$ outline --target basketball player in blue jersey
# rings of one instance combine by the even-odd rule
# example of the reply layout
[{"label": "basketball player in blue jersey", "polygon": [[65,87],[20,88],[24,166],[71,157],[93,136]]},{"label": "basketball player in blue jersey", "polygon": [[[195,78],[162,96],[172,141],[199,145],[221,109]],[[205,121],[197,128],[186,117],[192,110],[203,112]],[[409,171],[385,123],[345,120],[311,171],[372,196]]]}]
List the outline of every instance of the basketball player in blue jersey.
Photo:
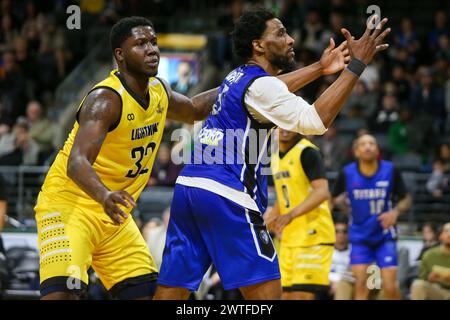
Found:
[{"label": "basketball player in blue jersey", "polygon": [[204,274],[212,262],[217,269],[225,289],[239,288],[246,299],[281,299],[280,273],[276,254],[262,217],[267,205],[267,177],[263,171],[269,164],[261,161],[270,143],[270,134],[273,128],[278,126],[286,130],[307,134],[323,134],[331,123],[350,94],[361,73],[377,52],[388,48],[382,41],[391,29],[381,30],[388,19],[383,19],[372,30],[368,28],[360,39],[354,40],[348,30],[343,30],[352,59],[336,81],[312,105],[288,91],[294,91],[325,73],[341,71],[345,66],[331,70],[320,63],[310,66],[308,75],[300,77],[294,72],[287,77],[299,77],[288,86],[275,76],[294,62],[293,39],[288,35],[284,26],[272,13],[263,9],[257,9],[243,14],[236,24],[233,34],[234,51],[245,62],[229,74],[222,83],[213,108],[196,140],[190,164],[186,165],[178,178],[171,207],[171,215],[155,299],[187,299],[190,291],[196,291]]},{"label": "basketball player in blue jersey", "polygon": [[[349,238],[351,245],[351,259],[352,271],[355,277],[355,300],[368,300],[369,290],[367,283],[369,265],[375,262],[381,270],[382,288],[386,299],[400,299],[396,276],[397,270],[396,233],[395,225],[399,215],[409,210],[411,203],[411,198],[407,191],[399,171],[395,169],[391,161],[379,160],[379,150],[376,139],[370,135],[363,135],[354,142],[354,153],[357,161],[345,166],[338,176],[333,192],[334,203],[343,207],[343,211],[351,210],[351,219],[349,231]],[[351,208],[344,207],[348,198]],[[397,202],[395,206],[391,205],[395,201]]]}]

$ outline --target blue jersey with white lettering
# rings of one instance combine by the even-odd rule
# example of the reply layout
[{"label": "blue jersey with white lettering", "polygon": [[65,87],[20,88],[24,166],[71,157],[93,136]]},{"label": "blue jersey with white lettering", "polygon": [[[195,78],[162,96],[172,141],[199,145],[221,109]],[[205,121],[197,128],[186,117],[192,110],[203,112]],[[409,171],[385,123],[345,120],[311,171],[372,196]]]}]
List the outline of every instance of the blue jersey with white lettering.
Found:
[{"label": "blue jersey with white lettering", "polygon": [[396,231],[394,227],[384,230],[378,218],[381,213],[391,210],[392,206],[393,174],[395,169],[391,161],[380,160],[378,171],[371,177],[364,176],[359,170],[357,162],[351,163],[344,168],[344,172],[346,180],[346,188],[351,206],[351,222],[349,232],[349,239],[352,243],[361,242],[376,243],[382,241],[392,240],[396,238]]},{"label": "blue jersey with white lettering", "polygon": [[185,166],[179,176],[208,178],[227,186],[246,193],[254,200],[261,213],[267,208],[267,175],[270,171],[270,135],[274,124],[261,124],[253,119],[249,113],[244,103],[244,99],[247,89],[255,79],[270,75],[260,67],[255,65],[243,65],[232,71],[224,80],[220,88],[213,108],[194,142],[194,149],[191,156],[191,163]]}]

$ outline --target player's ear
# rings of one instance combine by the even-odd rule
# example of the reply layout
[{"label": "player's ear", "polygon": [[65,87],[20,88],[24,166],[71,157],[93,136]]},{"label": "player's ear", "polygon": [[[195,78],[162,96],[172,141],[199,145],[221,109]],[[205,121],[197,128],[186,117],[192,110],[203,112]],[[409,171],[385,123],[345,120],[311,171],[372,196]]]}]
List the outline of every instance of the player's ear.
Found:
[{"label": "player's ear", "polygon": [[259,40],[253,40],[252,43],[253,49],[256,53],[260,55],[264,54],[265,50],[263,41]]},{"label": "player's ear", "polygon": [[115,48],[114,53],[116,59],[118,63],[124,61],[123,52],[122,48]]}]

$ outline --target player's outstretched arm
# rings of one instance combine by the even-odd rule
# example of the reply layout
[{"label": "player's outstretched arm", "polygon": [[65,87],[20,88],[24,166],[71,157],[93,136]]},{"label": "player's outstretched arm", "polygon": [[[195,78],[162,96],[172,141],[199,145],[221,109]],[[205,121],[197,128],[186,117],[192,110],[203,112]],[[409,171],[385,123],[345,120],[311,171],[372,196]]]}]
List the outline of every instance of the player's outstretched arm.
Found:
[{"label": "player's outstretched arm", "polygon": [[278,76],[278,78],[286,84],[290,92],[295,92],[323,75],[333,74],[343,70],[350,60],[350,55],[349,50],[347,47],[347,40],[337,47],[335,47],[334,39],[330,38],[329,46],[325,49],[319,61],[303,68]]},{"label": "player's outstretched arm", "polygon": [[[341,29],[346,39],[348,48],[351,56],[351,60],[348,66],[341,74],[338,78],[314,103],[316,110],[320,117],[325,127],[329,127],[336,116],[351,93],[359,77],[367,64],[371,62],[376,53],[388,48],[388,45],[383,43],[385,38],[389,33],[391,29],[389,28],[382,30],[388,19],[384,18],[373,30],[368,26],[363,35],[360,39],[355,40],[347,29]],[[372,23],[377,17],[375,14],[372,19]],[[368,24],[373,26],[373,23]]]},{"label": "player's outstretched arm", "polygon": [[99,153],[105,138],[109,130],[117,125],[120,120],[122,106],[120,97],[112,91],[107,89],[97,89],[89,94],[79,112],[79,127],[69,156],[67,168],[67,175],[84,191],[92,198],[103,206],[105,211],[112,219],[116,223],[122,223],[127,216],[116,204],[121,204],[126,207],[132,206],[136,205],[132,197],[126,191],[110,191],[102,182],[92,166]]}]

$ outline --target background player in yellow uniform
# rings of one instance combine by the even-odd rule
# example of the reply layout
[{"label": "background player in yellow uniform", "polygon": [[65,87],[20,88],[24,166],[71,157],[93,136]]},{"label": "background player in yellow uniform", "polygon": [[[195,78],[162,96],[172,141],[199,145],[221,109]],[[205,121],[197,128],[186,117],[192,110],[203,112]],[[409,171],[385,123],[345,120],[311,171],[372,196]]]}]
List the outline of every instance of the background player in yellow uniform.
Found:
[{"label": "background player in yellow uniform", "polygon": [[328,204],[330,195],[323,162],[318,148],[305,138],[296,133],[280,129],[279,136],[280,152],[273,155],[271,166],[277,194],[277,200],[272,210],[267,213],[266,220],[267,224],[281,234],[281,239],[279,249],[279,260],[283,293],[283,299],[306,299],[311,300],[315,298],[315,293],[328,290],[329,280],[335,237],[335,232],[332,218]]},{"label": "background player in yellow uniform", "polygon": [[205,118],[211,108],[216,92],[212,90],[191,99],[171,91],[169,86],[156,77],[159,60],[159,51],[154,27],[149,20],[139,17],[121,19],[111,30],[110,42],[119,69],[112,71],[109,77],[95,86],[81,103],[73,130],[49,171],[35,207],[39,241],[41,294],[44,299],[66,299],[77,298],[87,286],[88,278],[87,271],[91,264],[105,286],[113,295],[123,299],[148,298],[153,294],[157,271],[146,244],[129,213],[147,182],[162,136],[166,117],[191,123],[195,120]]}]

